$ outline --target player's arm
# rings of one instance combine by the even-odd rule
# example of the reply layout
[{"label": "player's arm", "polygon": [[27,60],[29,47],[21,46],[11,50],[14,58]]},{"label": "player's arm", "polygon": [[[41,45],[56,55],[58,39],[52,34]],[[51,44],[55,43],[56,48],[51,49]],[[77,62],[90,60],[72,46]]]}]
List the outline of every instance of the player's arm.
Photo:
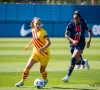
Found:
[{"label": "player's arm", "polygon": [[75,44],[79,43],[77,41],[72,39],[73,38],[70,38],[68,34],[69,34],[69,31],[67,29],[65,33],[65,38],[66,38],[71,42],[74,44]]},{"label": "player's arm", "polygon": [[47,37],[49,36],[44,36],[43,38],[45,39],[46,43],[42,48],[39,48],[39,51],[42,52],[51,45],[51,42],[49,38]]},{"label": "player's arm", "polygon": [[71,42],[74,44],[77,44],[79,42],[75,40],[74,41],[71,37],[70,38],[68,34],[69,34],[72,29],[73,23],[72,25],[73,20],[72,19],[66,28],[65,34],[65,38],[66,38]]},{"label": "player's arm", "polygon": [[86,47],[89,48],[90,46],[91,39],[92,35],[92,31],[89,27],[85,21],[84,23],[86,31],[87,29],[88,31],[88,40],[86,44]]},{"label": "player's arm", "polygon": [[24,49],[25,51],[29,49],[27,48],[29,48],[32,43],[33,45],[33,38],[29,43]]},{"label": "player's arm", "polygon": [[73,42],[73,39],[69,37],[69,33],[71,29],[72,25],[71,26],[72,21],[70,21],[70,22],[66,28],[65,34],[65,38],[66,38],[71,42]]},{"label": "player's arm", "polygon": [[73,39],[69,37],[68,33],[69,35],[69,31],[67,30],[66,29],[65,36],[70,42],[73,42]]},{"label": "player's arm", "polygon": [[90,46],[90,44],[92,35],[92,31],[89,27],[88,30],[88,41],[86,45],[88,49]]},{"label": "player's arm", "polygon": [[44,37],[46,42],[46,43],[43,48],[45,49],[49,47],[51,44],[51,43],[50,39],[46,36]]}]

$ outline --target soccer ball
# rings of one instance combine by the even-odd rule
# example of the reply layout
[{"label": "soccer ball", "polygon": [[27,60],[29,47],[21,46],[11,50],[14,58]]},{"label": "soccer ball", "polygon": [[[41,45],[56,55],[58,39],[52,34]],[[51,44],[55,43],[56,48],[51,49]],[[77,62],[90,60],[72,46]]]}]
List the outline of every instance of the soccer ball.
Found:
[{"label": "soccer ball", "polygon": [[44,81],[41,79],[39,78],[34,81],[34,86],[39,89],[43,87],[44,85]]}]

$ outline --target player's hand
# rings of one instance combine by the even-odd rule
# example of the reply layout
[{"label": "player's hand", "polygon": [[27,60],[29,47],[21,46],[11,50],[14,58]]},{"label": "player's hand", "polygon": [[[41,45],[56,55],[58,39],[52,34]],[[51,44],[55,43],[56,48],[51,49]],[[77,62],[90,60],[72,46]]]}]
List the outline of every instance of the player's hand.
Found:
[{"label": "player's hand", "polygon": [[40,50],[38,51],[43,52],[44,50],[44,48],[42,47],[38,49]]},{"label": "player's hand", "polygon": [[76,45],[78,44],[78,41],[77,40],[73,40],[73,44]]},{"label": "player's hand", "polygon": [[29,47],[27,45],[24,49],[25,51],[28,50]]},{"label": "player's hand", "polygon": [[91,47],[90,46],[90,41],[88,41],[86,45],[87,48]]}]

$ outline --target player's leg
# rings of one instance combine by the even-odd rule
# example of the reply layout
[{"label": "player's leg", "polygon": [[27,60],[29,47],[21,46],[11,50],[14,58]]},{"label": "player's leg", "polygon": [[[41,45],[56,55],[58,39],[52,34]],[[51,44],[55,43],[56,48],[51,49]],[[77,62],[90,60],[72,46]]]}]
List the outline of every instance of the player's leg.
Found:
[{"label": "player's leg", "polygon": [[32,66],[37,62],[34,60],[30,59],[27,64],[22,74],[22,78],[21,81],[14,85],[17,87],[22,86],[23,86],[24,82],[28,76],[31,68],[32,68]]},{"label": "player's leg", "polygon": [[[71,46],[70,49],[71,54],[73,55],[73,54],[75,47],[76,46]],[[77,69],[79,69],[80,65],[76,64],[75,67]]]},{"label": "player's leg", "polygon": [[84,69],[85,67],[85,63],[83,59],[82,55],[81,53],[80,58],[81,65],[80,69]]},{"label": "player's leg", "polygon": [[88,62],[88,60],[87,59],[83,60],[82,55],[81,53],[80,57],[80,61],[77,63],[82,65],[81,66],[80,69],[82,69],[86,67],[87,70],[91,69],[90,68]]},{"label": "player's leg", "polygon": [[[71,54],[73,54],[75,47],[76,46],[71,46],[70,49]],[[79,69],[81,65],[80,64],[80,63],[77,64],[76,62],[75,69]]]},{"label": "player's leg", "polygon": [[80,60],[77,64],[76,62],[75,68],[77,69],[81,68],[79,69],[84,68],[82,66],[84,65],[83,58],[82,60],[82,55],[80,55]]},{"label": "player's leg", "polygon": [[24,82],[28,76],[30,71],[30,70],[35,63],[37,63],[37,61],[32,59],[30,59],[27,64],[22,75],[22,80],[20,80]]},{"label": "player's leg", "polygon": [[50,58],[50,55],[46,56],[48,57],[41,57],[40,60],[41,65],[40,66],[40,72],[44,81],[44,87],[48,82],[47,73],[46,68]]},{"label": "player's leg", "polygon": [[23,86],[24,82],[28,76],[30,71],[30,70],[34,64],[38,62],[37,60],[39,59],[34,55],[36,54],[34,54],[30,57],[29,61],[28,61],[26,66],[22,74],[22,78],[20,82],[16,83],[15,86],[18,87]]},{"label": "player's leg", "polygon": [[[79,67],[78,70],[79,68],[82,69],[85,67],[85,62],[82,57],[82,55],[83,51],[82,52],[80,55],[80,61],[77,63],[75,64],[80,66]],[[77,47],[75,47],[79,50],[83,50],[84,50],[85,44],[82,44],[81,46],[81,44]]]},{"label": "player's leg", "polygon": [[[90,68],[88,62],[88,60],[87,59],[83,60],[82,58],[82,54],[85,46],[85,42],[84,44],[81,44],[75,47],[77,48],[75,49],[82,50],[81,55],[80,53],[81,57],[81,60],[80,60],[83,65],[85,65],[85,66],[87,69],[88,71]],[[80,63],[79,61],[78,63]]]},{"label": "player's leg", "polygon": [[75,69],[79,69],[81,66],[81,59],[77,64],[76,62]]},{"label": "player's leg", "polygon": [[68,81],[70,76],[71,76],[71,74],[73,71],[75,64],[76,63],[80,62],[79,61],[79,57],[82,51],[83,50],[74,50],[71,60],[71,61],[68,71],[67,75],[63,78],[61,79],[66,82]]},{"label": "player's leg", "polygon": [[40,72],[44,81],[44,87],[48,82],[47,75],[46,66],[42,66],[41,64],[40,68]]},{"label": "player's leg", "polygon": [[47,71],[45,70],[46,68],[46,66],[42,66],[41,64],[40,68],[40,72],[42,76],[43,80],[47,80]]}]

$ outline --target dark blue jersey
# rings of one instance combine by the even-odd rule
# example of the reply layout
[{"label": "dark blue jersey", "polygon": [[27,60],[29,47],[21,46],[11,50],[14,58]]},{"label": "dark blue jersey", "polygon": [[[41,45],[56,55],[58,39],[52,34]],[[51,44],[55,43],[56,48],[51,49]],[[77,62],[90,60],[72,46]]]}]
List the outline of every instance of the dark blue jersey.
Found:
[{"label": "dark blue jersey", "polygon": [[[73,39],[75,39],[75,36],[78,35],[80,36],[80,38],[78,42],[78,44],[83,43],[81,44],[85,44],[85,30],[88,30],[90,28],[86,25],[88,24],[84,21],[85,20],[81,18],[80,27],[80,32],[77,32],[76,30],[76,26],[74,22],[74,20],[71,20],[67,27],[66,26],[66,31],[67,29],[70,33],[70,37]],[[72,42],[70,42],[71,47],[72,46]]]}]

